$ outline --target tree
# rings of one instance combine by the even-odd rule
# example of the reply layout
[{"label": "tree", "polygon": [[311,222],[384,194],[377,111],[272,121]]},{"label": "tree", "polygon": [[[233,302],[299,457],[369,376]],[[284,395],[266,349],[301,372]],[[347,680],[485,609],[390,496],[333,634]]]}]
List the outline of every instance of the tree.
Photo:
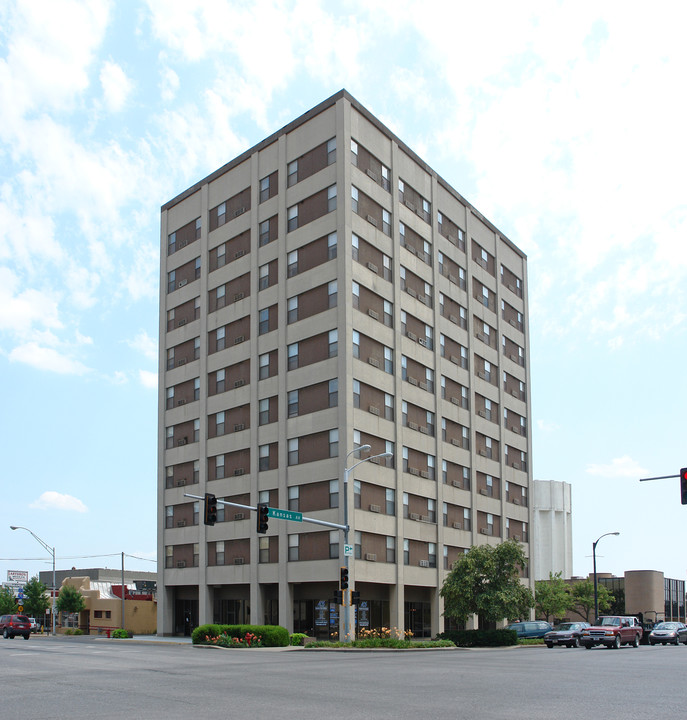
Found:
[{"label": "tree", "polygon": [[25,614],[35,617],[39,617],[45,615],[46,610],[51,603],[46,595],[47,587],[39,580],[38,576],[35,576],[24,585],[24,602]]},{"label": "tree", "polygon": [[9,587],[3,586],[0,589],[0,614],[9,614],[17,612],[17,603],[13,592]]},{"label": "tree", "polygon": [[538,616],[543,616],[548,623],[550,617],[555,619],[563,617],[572,605],[572,599],[569,585],[563,580],[561,571],[555,574],[549,572],[549,581],[535,581],[535,608]]},{"label": "tree", "polygon": [[59,594],[57,600],[57,608],[60,612],[75,613],[82,612],[85,608],[85,601],[80,591],[76,588],[72,586],[67,585],[60,588]]},{"label": "tree", "polygon": [[[582,617],[586,622],[591,622],[590,617],[594,612],[595,608],[594,599],[594,585],[591,579],[586,579],[575,583],[572,586],[571,592],[573,603],[571,610]],[[610,608],[614,598],[603,584],[598,584],[597,595],[598,593],[598,605],[600,613]]]},{"label": "tree", "polygon": [[530,589],[520,582],[520,570],[526,566],[527,560],[520,544],[512,539],[495,546],[489,545],[474,546],[464,555],[457,560],[445,580],[440,593],[444,600],[444,615],[453,618],[458,622],[465,623],[471,614],[477,614],[482,622],[496,622],[500,620],[527,616],[535,603]]}]

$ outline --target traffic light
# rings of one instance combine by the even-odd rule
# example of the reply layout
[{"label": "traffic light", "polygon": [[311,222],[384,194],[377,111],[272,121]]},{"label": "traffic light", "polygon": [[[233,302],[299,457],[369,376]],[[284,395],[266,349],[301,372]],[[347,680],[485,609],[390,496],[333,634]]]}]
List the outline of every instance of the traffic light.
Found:
[{"label": "traffic light", "polygon": [[355,590],[354,590],[352,591],[351,592],[351,605],[358,605],[360,602],[360,592]]},{"label": "traffic light", "polygon": [[206,493],[204,503],[204,524],[212,526],[217,520],[217,503],[216,496],[210,493]]},{"label": "traffic light", "polygon": [[259,503],[257,506],[257,522],[256,527],[257,533],[262,534],[267,533],[268,527],[268,518],[269,508],[267,503]]},{"label": "traffic light", "polygon": [[687,468],[682,468],[680,471],[680,480],[681,498],[681,502],[683,505],[687,505]]},{"label": "traffic light", "polygon": [[340,588],[342,591],[348,589],[349,585],[348,581],[349,575],[349,571],[347,567],[340,567]]},{"label": "traffic light", "polygon": [[340,590],[335,590],[334,593],[334,598],[333,602],[338,605],[342,605],[343,603],[343,592]]}]

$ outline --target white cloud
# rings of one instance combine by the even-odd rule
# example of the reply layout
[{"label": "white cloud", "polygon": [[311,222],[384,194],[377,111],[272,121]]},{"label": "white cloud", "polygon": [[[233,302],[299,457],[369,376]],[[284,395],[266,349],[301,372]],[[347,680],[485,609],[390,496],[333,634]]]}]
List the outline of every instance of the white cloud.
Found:
[{"label": "white cloud", "polygon": [[170,103],[175,98],[180,86],[180,82],[178,74],[171,68],[167,67],[162,70],[160,74],[160,90],[163,101]]},{"label": "white cloud", "polygon": [[53,509],[71,511],[82,513],[88,512],[88,509],[82,501],[70,495],[59,493],[55,491],[46,491],[40,495],[40,497],[28,506],[34,509],[47,510]]},{"label": "white cloud", "polygon": [[554,432],[559,429],[559,425],[552,421],[544,420],[537,420],[537,428],[543,432]]},{"label": "white cloud", "polygon": [[123,69],[117,64],[111,61],[106,61],[103,65],[100,74],[100,81],[102,86],[106,107],[112,112],[118,112],[122,110],[133,88],[133,83],[126,75]]},{"label": "white cloud", "polygon": [[0,62],[0,95],[5,99],[0,106],[0,137],[4,131],[12,132],[19,118],[40,108],[65,109],[72,105],[76,97],[89,86],[88,70],[95,50],[102,40],[108,21],[110,0],[91,0],[87,3],[70,0],[55,2],[51,0],[21,0],[14,4],[13,13],[8,15],[9,39],[6,56]]},{"label": "white cloud", "polygon": [[139,370],[139,379],[141,383],[145,388],[152,389],[157,389],[158,385],[158,375],[157,373],[144,370]]},{"label": "white cloud", "polygon": [[149,360],[157,361],[158,357],[158,349],[157,340],[149,335],[145,330],[141,330],[133,339],[127,341],[127,344],[133,349],[143,354]]},{"label": "white cloud", "polygon": [[37,342],[28,342],[14,348],[9,354],[10,361],[26,364],[37,369],[51,371],[59,374],[82,375],[89,373],[89,368],[79,361],[65,355],[53,348],[40,346]]},{"label": "white cloud", "polygon": [[591,464],[587,466],[586,472],[591,475],[609,478],[632,478],[639,479],[642,475],[647,473],[647,470],[643,468],[634,460],[626,455],[619,458],[613,459],[610,464]]},{"label": "white cloud", "polygon": [[33,289],[19,290],[20,281],[16,274],[8,268],[0,267],[0,330],[9,330],[22,336],[26,335],[36,326],[45,328],[58,329],[63,327],[58,310],[59,298],[48,291]]}]

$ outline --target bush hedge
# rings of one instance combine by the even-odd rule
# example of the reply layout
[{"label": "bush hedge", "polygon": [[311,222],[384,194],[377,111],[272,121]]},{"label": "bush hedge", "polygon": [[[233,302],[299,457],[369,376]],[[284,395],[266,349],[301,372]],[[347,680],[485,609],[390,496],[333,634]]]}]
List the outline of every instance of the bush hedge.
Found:
[{"label": "bush hedge", "polygon": [[453,630],[438,634],[436,639],[446,639],[450,640],[460,647],[491,647],[516,645],[518,642],[516,631],[504,629],[495,630]]},{"label": "bush hedge", "polygon": [[249,632],[261,638],[263,647],[282,647],[289,646],[290,640],[288,631],[283,626],[263,625],[234,625],[206,624],[195,628],[192,633],[192,644],[204,644],[207,637],[213,638],[225,634],[230,637],[235,637],[241,639]]}]

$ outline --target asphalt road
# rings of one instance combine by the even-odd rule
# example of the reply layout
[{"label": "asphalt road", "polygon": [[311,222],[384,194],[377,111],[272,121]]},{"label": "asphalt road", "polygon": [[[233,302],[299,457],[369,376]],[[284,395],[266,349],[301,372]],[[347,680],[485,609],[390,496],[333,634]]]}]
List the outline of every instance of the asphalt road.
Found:
[{"label": "asphalt road", "polygon": [[593,650],[536,647],[398,652],[345,652],[263,649],[221,650],[147,641],[80,638],[41,638],[0,640],[0,674],[2,686],[2,717],[31,719],[168,718],[257,718],[261,720],[326,718],[415,720],[419,718],[498,719],[608,718],[667,720],[686,717],[686,705],[683,685],[687,671],[687,645]]}]

